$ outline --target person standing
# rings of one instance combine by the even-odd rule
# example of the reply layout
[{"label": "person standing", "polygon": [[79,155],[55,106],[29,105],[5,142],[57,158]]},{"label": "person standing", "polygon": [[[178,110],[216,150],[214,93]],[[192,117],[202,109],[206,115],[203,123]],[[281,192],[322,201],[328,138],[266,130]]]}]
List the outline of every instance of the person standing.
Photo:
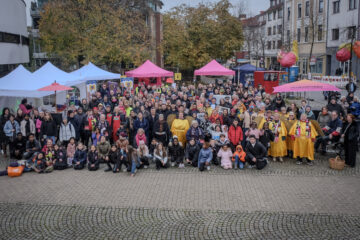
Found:
[{"label": "person standing", "polygon": [[351,167],[355,167],[356,159],[356,153],[358,149],[358,142],[359,130],[355,121],[355,116],[351,114],[348,114],[346,118],[346,122],[343,127],[341,132],[344,139],[345,160],[345,164]]},{"label": "person standing", "polygon": [[12,155],[14,151],[14,142],[18,133],[20,133],[20,128],[19,124],[15,119],[14,115],[11,114],[8,121],[6,122],[4,127],[3,129],[8,141],[7,142],[9,143],[10,157],[14,157]]},{"label": "person standing", "polygon": [[274,135],[274,141],[271,141],[270,144],[269,155],[273,157],[273,161],[275,162],[278,157],[280,162],[283,162],[283,156],[284,158],[287,154],[287,147],[286,142],[287,130],[285,125],[283,121],[280,120],[280,115],[277,113],[274,114],[274,119],[270,124],[270,128]]}]

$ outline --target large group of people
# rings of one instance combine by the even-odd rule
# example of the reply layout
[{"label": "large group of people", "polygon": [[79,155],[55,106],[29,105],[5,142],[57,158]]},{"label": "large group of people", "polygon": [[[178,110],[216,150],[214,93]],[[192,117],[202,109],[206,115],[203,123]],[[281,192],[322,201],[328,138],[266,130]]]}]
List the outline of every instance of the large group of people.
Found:
[{"label": "large group of people", "polygon": [[287,105],[280,94],[274,95],[266,94],[261,85],[255,87],[229,82],[218,81],[214,84],[202,85],[154,86],[140,85],[132,91],[121,87],[109,89],[107,82],[101,83],[98,90],[89,100],[83,99],[76,105],[71,103],[62,114],[54,114],[32,106],[24,98],[14,114],[8,107],[3,108],[0,120],[0,133],[1,151],[4,156],[19,160],[26,160],[25,170],[43,173],[70,168],[77,170],[86,168],[90,171],[97,171],[101,164],[107,165],[105,171],[120,172],[129,172],[132,177],[140,169],[145,169],[152,164],[159,170],[171,167],[195,167],[201,171],[210,170],[211,165],[219,165],[225,169],[264,168],[270,160],[282,162],[288,159],[295,159],[297,164],[313,165],[315,150],[325,155],[329,142],[344,142],[345,160],[347,165],[351,167],[355,166],[359,132],[356,122],[360,112],[360,104],[352,91],[338,102],[336,95],[329,94],[329,102],[316,117],[308,101],[303,100],[299,106],[293,103]]}]

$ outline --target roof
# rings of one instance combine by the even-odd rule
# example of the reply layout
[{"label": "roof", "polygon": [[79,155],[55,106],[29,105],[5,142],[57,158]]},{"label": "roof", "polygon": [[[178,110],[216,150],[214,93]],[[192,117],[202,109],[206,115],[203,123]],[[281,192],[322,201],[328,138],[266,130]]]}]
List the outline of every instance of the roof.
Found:
[{"label": "roof", "polygon": [[84,66],[79,69],[72,72],[70,74],[82,80],[79,81],[85,81],[94,80],[98,81],[99,80],[103,80],[120,79],[120,74],[112,73],[104,70],[100,68],[93,64],[94,63],[89,62],[88,64]]},{"label": "roof", "polygon": [[224,67],[215,60],[213,60],[201,68],[197,70],[195,70],[195,75],[210,76],[220,76],[235,75],[235,72]]},{"label": "roof", "polygon": [[153,63],[149,60],[147,60],[147,61],[137,68],[133,70],[125,72],[125,75],[129,77],[141,78],[156,77],[171,77],[175,74],[174,73],[163,69],[159,67]]},{"label": "roof", "polygon": [[266,69],[263,68],[254,66],[254,65],[249,64],[245,64],[243,65],[232,68],[234,69],[232,70],[241,71],[253,72],[256,71],[262,71]]}]

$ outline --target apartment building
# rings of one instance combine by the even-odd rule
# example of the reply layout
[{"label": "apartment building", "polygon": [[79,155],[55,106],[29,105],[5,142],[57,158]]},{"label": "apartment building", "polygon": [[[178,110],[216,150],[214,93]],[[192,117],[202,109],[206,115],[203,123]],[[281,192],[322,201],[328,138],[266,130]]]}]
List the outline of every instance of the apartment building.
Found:
[{"label": "apartment building", "polygon": [[[349,74],[350,68],[350,61],[342,63],[336,60],[336,53],[340,44],[344,43],[348,43],[356,40],[360,40],[360,28],[359,30],[360,22],[359,16],[360,14],[360,0],[327,0],[328,8],[328,16],[327,39],[326,46],[327,44],[327,75],[334,75],[336,70],[339,68],[342,70],[343,74]],[[352,65],[351,69],[353,73],[357,76],[357,79],[360,79],[360,60],[353,53],[352,61]]]}]

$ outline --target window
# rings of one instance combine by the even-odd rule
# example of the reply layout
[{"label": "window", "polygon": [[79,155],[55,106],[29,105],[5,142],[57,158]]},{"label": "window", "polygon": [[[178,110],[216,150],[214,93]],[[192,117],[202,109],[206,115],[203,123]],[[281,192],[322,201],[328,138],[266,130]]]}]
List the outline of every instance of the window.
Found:
[{"label": "window", "polygon": [[336,29],[332,29],[332,40],[339,40],[339,29],[338,28]]},{"label": "window", "polygon": [[358,0],[349,0],[349,10],[352,10],[356,9],[356,1]]},{"label": "window", "polygon": [[297,42],[300,43],[301,41],[301,30],[299,27],[297,30]]},{"label": "window", "polygon": [[283,9],[280,9],[278,12],[278,17],[280,20],[283,16]]},{"label": "window", "polygon": [[0,32],[0,42],[11,43],[20,44],[20,35],[9,33],[4,32]]},{"label": "window", "polygon": [[267,49],[270,50],[271,48],[271,41],[268,41],[267,44]]},{"label": "window", "polygon": [[275,4],[275,0],[271,0],[270,3],[270,7],[273,7]]},{"label": "window", "polygon": [[273,49],[276,49],[276,43],[277,42],[273,41]]},{"label": "window", "polygon": [[309,16],[310,10],[310,2],[308,1],[306,1],[305,12],[305,16]]},{"label": "window", "polygon": [[322,41],[323,39],[323,25],[318,25],[318,41]]},{"label": "window", "polygon": [[271,27],[268,27],[268,36],[272,35],[271,34]]},{"label": "window", "polygon": [[290,43],[290,30],[287,30],[287,39]]},{"label": "window", "polygon": [[287,14],[287,20],[289,21],[290,20],[291,12],[290,7],[288,7]]},{"label": "window", "polygon": [[319,13],[322,13],[324,8],[324,0],[319,0]]},{"label": "window", "polygon": [[305,37],[304,41],[307,42],[308,42],[308,40],[309,30],[308,32],[309,28],[307,27],[305,27]]},{"label": "window", "polygon": [[26,45],[29,46],[29,38],[24,36],[21,36],[21,39],[22,45]]},{"label": "window", "polygon": [[278,34],[282,34],[282,25],[278,25]]},{"label": "window", "polygon": [[273,20],[276,20],[276,11],[273,11]]},{"label": "window", "polygon": [[334,1],[333,4],[333,14],[339,13],[340,11],[340,0],[336,0],[338,1]]},{"label": "window", "polygon": [[270,13],[268,13],[268,21],[271,21],[272,19],[272,14]]},{"label": "window", "polygon": [[298,18],[301,18],[302,14],[302,8],[301,4],[298,4]]},{"label": "window", "polygon": [[315,73],[322,74],[323,72],[323,58],[316,58],[316,62],[312,64],[310,62],[310,69],[311,73]]},{"label": "window", "polygon": [[356,26],[350,26],[352,27],[348,27],[347,32],[347,39],[355,39],[356,35]]},{"label": "window", "polygon": [[276,35],[276,26],[273,26],[273,35]]},{"label": "window", "polygon": [[282,41],[280,40],[279,39],[277,43],[277,47],[279,50],[282,46]]}]

